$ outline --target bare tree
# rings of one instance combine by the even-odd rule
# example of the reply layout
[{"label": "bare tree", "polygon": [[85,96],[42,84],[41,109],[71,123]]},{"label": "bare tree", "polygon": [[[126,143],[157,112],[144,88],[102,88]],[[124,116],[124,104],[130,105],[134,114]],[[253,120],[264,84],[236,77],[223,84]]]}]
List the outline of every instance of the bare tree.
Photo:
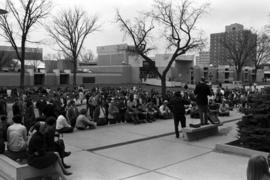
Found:
[{"label": "bare tree", "polygon": [[38,67],[44,63],[42,58],[41,60],[40,57],[38,55],[39,50],[40,49],[36,48],[32,51],[34,52],[34,56],[32,56],[32,59],[29,63],[29,64],[34,70],[34,72],[37,72],[38,71]]},{"label": "bare tree", "polygon": [[44,61],[38,60],[31,60],[30,65],[31,66],[33,67],[35,73],[36,72],[37,72],[40,65],[42,65],[42,62]]},{"label": "bare tree", "polygon": [[162,95],[165,96],[166,90],[166,76],[171,67],[173,63],[179,56],[184,54],[189,51],[200,47],[204,45],[205,40],[198,33],[196,26],[199,19],[206,11],[208,4],[205,4],[199,7],[194,7],[190,0],[185,0],[178,4],[174,4],[170,1],[166,1],[156,0],[153,7],[152,11],[147,13],[142,13],[145,15],[141,18],[136,18],[132,21],[123,19],[119,12],[117,12],[117,20],[120,25],[121,30],[125,32],[133,41],[134,47],[133,51],[142,57],[146,61],[153,65],[155,61],[149,57],[149,52],[155,48],[150,45],[151,37],[151,33],[155,28],[154,24],[156,23],[159,28],[163,28],[163,33],[162,35],[167,43],[166,51],[168,50],[173,53],[169,58],[168,64],[161,73],[157,68],[153,68],[155,72],[161,80]]},{"label": "bare tree", "polygon": [[95,59],[94,53],[89,49],[87,50],[82,50],[82,52],[80,54],[80,61],[84,63],[90,63],[94,61]]},{"label": "bare tree", "polygon": [[256,44],[257,36],[257,35],[250,32],[252,31],[248,30],[245,30],[237,33],[237,38],[232,40],[229,34],[225,34],[224,38],[220,41],[221,45],[227,50],[226,56],[227,54],[227,62],[231,65],[235,67],[236,73],[236,78],[238,81],[241,80],[241,76],[242,68],[246,65],[251,65],[247,63],[251,62],[256,61],[256,50],[257,42]]},{"label": "bare tree", "polygon": [[76,8],[74,9],[66,10],[61,13],[56,17],[54,17],[53,24],[52,26],[48,27],[48,31],[50,35],[56,42],[59,47],[64,54],[70,58],[68,59],[73,61],[73,85],[76,86],[77,64],[78,59],[84,42],[87,36],[92,33],[98,30],[99,26],[97,24],[97,16],[92,17],[88,17],[87,13],[80,9]]},{"label": "bare tree", "polygon": [[257,73],[257,71],[263,63],[265,63],[270,62],[270,38],[268,34],[263,33],[259,35],[258,34],[257,41],[257,45],[256,58],[254,62],[255,70],[255,76]]},{"label": "bare tree", "polygon": [[[38,23],[47,16],[51,8],[51,0],[22,0],[16,1],[10,0],[6,0],[6,10],[10,13],[0,16],[0,29],[4,32],[0,34],[0,35],[6,39],[11,45],[14,49],[19,60],[21,65],[20,76],[20,86],[23,90],[24,87],[25,59],[25,53],[26,43],[31,41],[29,39],[29,34],[36,24]],[[12,16],[16,21],[11,21],[9,16]],[[11,23],[14,22],[14,24]]]}]

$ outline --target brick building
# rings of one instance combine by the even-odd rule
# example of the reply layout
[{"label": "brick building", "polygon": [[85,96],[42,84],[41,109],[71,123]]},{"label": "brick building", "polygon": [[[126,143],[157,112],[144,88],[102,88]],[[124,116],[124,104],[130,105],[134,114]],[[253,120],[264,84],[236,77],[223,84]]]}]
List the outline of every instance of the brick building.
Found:
[{"label": "brick building", "polygon": [[[235,23],[236,24],[232,24],[225,27],[225,32],[211,34],[210,37],[210,62],[213,66],[224,65],[229,65],[230,58],[228,50],[224,47],[225,40],[228,44],[237,46],[242,39],[248,37],[250,41],[256,43],[257,37],[257,35],[253,33],[249,30],[245,30],[243,25]],[[253,66],[253,62],[256,58],[256,52],[254,52],[252,56],[251,56],[246,59],[245,66]],[[256,49],[253,50],[256,51]]]},{"label": "brick building", "polygon": [[204,67],[208,67],[210,64],[210,52],[208,51],[201,51],[200,53],[199,51],[199,56],[196,57],[196,65],[202,68]]}]

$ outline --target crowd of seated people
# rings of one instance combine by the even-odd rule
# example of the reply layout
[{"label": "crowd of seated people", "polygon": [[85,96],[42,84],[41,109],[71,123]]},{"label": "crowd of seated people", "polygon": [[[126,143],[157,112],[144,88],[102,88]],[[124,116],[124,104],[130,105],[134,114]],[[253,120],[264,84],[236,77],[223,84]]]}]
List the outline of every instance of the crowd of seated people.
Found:
[{"label": "crowd of seated people", "polygon": [[[168,104],[172,97],[173,93],[168,91],[165,97],[161,97],[160,93],[154,90],[147,91],[140,88],[95,88],[91,89],[87,89],[80,88],[71,90],[65,89],[60,89],[54,90],[41,88],[38,91],[30,90],[26,93],[15,98],[12,106],[13,116],[11,125],[7,125],[7,105],[6,94],[1,91],[0,96],[0,116],[2,123],[3,138],[7,141],[7,150],[11,152],[26,152],[30,155],[29,164],[38,168],[42,168],[51,165],[57,166],[60,174],[71,174],[65,169],[70,167],[64,163],[64,158],[70,155],[70,152],[66,152],[64,142],[59,138],[59,134],[64,133],[71,133],[75,130],[79,130],[94,129],[98,126],[120,123],[131,123],[136,124],[153,122],[157,119],[168,119],[172,118],[172,114]],[[222,89],[221,86],[210,100],[209,106],[209,110],[214,112],[221,116],[229,115],[231,109],[237,106],[248,107],[248,96],[253,93],[240,90],[234,90]],[[190,113],[191,117],[199,117],[198,107],[195,102],[195,97],[192,90],[186,89],[182,92],[182,97],[190,103],[186,106],[186,113]],[[50,162],[38,164],[47,158],[51,158]],[[31,98],[35,93],[39,97],[35,100]],[[85,108],[80,105],[85,104]]]},{"label": "crowd of seated people", "polygon": [[[93,123],[97,126],[101,126],[111,124],[127,122],[136,124],[152,122],[158,118],[161,119],[172,119],[172,114],[170,109],[168,106],[168,102],[172,96],[172,92],[168,91],[165,97],[161,97],[161,94],[154,90],[148,91],[138,88],[100,88],[96,87],[91,89],[85,89],[82,87],[74,89],[60,89],[54,90],[41,88],[36,90],[30,89],[24,95],[14,99],[14,102],[12,108],[14,115],[19,115],[23,117],[23,124],[26,126],[27,132],[34,123],[36,116],[40,117],[45,116],[54,116],[56,119],[56,130],[61,133],[72,132],[76,129],[93,129]],[[236,89],[230,90],[227,88],[218,87],[213,96],[209,98],[209,111],[214,112],[221,116],[227,116],[232,109],[237,106],[246,107],[248,106],[248,97],[252,92]],[[191,117],[198,118],[198,110],[196,104],[194,104],[195,98],[193,91],[186,88],[182,93],[182,97],[190,103],[186,107],[186,112],[190,113]],[[81,128],[82,122],[77,126],[78,116],[82,116],[79,106],[83,103],[87,106],[85,107],[86,111],[85,115],[91,124],[90,128]],[[5,99],[2,97],[7,95],[2,93],[0,97],[0,114],[6,114]],[[31,98],[34,93],[38,94],[39,98],[35,101]],[[38,110],[36,115],[34,112],[35,107]]]},{"label": "crowd of seated people", "polygon": [[[29,89],[22,95],[15,98],[12,107],[13,115],[21,115],[24,126],[26,126],[27,132],[34,125],[36,117],[52,116],[56,118],[56,131],[60,133],[67,133],[72,132],[76,129],[80,130],[85,129],[92,129],[96,126],[101,126],[110,124],[130,122],[135,124],[146,123],[150,123],[156,120],[157,118],[162,119],[168,119],[172,118],[172,113],[167,105],[170,97],[168,92],[167,98],[162,98],[160,94],[154,90],[146,91],[140,88],[138,89],[130,88],[95,88],[86,90],[82,88],[73,90],[63,89],[54,90],[41,88],[37,90]],[[5,111],[7,101],[4,98],[0,98],[0,115],[2,114],[6,115],[6,113],[1,113],[1,111]],[[81,107],[79,107],[83,102],[86,106],[84,111],[80,111]],[[36,101],[32,99],[32,95],[38,95],[38,99]],[[82,127],[83,124],[90,124],[90,126],[85,128]],[[81,118],[83,114],[84,112],[86,118]],[[87,117],[88,121],[84,121]]]},{"label": "crowd of seated people", "polygon": [[[24,95],[14,99],[14,102],[12,106],[13,116],[18,115],[22,117],[22,122],[26,128],[27,132],[33,126],[37,117],[48,117],[52,116],[56,118],[56,132],[61,133],[69,133],[75,130],[93,129],[97,126],[102,126],[110,124],[123,123],[127,122],[136,124],[145,123],[150,123],[158,119],[168,119],[172,118],[172,114],[168,104],[173,93],[169,91],[168,92],[165,97],[161,97],[160,93],[154,90],[147,91],[140,88],[100,88],[96,87],[91,89],[85,89],[81,87],[72,90],[68,89],[60,89],[54,90],[41,88],[35,91],[33,90],[28,90]],[[216,91],[209,101],[209,111],[213,112],[221,116],[228,116],[231,109],[236,106],[247,107],[248,105],[248,97],[252,92],[236,89],[230,90],[227,88],[218,87]],[[192,118],[196,118],[199,116],[198,109],[195,102],[195,97],[193,91],[186,88],[182,93],[182,97],[190,103],[186,107],[186,113],[190,113]],[[0,96],[0,116],[7,116],[6,104],[5,97],[7,95],[2,92]],[[30,97],[37,92],[39,98],[36,102]],[[85,103],[85,109],[81,110],[80,103]],[[35,107],[38,113],[34,113]]]},{"label": "crowd of seated people", "polygon": [[[15,98],[12,109],[14,114],[22,116],[24,125],[26,126],[27,130],[32,126],[36,117],[34,116],[53,116],[57,118],[56,129],[60,132],[73,132],[74,129],[85,129],[83,128],[76,128],[77,118],[80,115],[78,106],[84,103],[86,104],[86,116],[90,122],[94,122],[98,126],[127,122],[136,124],[143,123],[152,122],[156,119],[168,119],[172,118],[172,114],[167,104],[173,93],[169,91],[168,92],[165,97],[161,97],[161,94],[154,90],[147,91],[140,88],[109,88],[111,87],[101,88],[96,87],[91,89],[84,89],[82,86],[74,89],[65,88],[53,90],[49,88],[27,89],[24,94]],[[248,96],[254,92],[237,89],[230,90],[227,88],[222,88],[221,85],[210,99],[209,110],[215,112],[220,115],[229,115],[228,110],[232,110],[235,106],[242,107],[248,107]],[[186,88],[182,93],[182,97],[190,103],[186,107],[186,112],[191,114],[191,117],[197,117],[198,111],[195,103],[195,97],[193,91]],[[2,89],[0,96],[0,116],[5,110],[5,100],[3,97],[8,95]],[[38,95],[38,99],[36,101],[32,99],[32,95]],[[39,111],[36,115],[34,112],[35,108]],[[19,94],[17,90],[15,94]]]}]

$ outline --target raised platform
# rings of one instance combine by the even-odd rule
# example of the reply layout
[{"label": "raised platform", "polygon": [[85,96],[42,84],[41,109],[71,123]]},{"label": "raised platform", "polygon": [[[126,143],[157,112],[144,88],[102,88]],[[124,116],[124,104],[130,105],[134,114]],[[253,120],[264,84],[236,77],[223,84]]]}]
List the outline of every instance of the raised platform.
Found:
[{"label": "raised platform", "polygon": [[218,133],[218,127],[223,125],[223,123],[219,123],[221,124],[211,124],[202,126],[198,128],[188,127],[182,129],[183,135],[184,140],[188,141],[192,141],[197,140],[210,136],[214,135]]},{"label": "raised platform", "polygon": [[5,179],[14,180],[24,180],[45,177],[49,177],[54,178],[58,177],[58,173],[56,171],[54,166],[53,166],[40,170],[32,167],[27,164],[22,164],[22,165],[4,155],[0,155],[0,172],[1,176]]}]

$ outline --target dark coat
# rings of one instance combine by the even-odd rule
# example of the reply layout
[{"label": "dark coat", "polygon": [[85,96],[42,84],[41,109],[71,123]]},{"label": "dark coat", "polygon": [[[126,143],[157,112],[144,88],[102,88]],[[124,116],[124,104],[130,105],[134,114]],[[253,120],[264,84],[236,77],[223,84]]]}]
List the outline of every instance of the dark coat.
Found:
[{"label": "dark coat", "polygon": [[48,117],[52,116],[57,118],[56,112],[56,108],[54,104],[47,104],[45,107],[43,112],[46,117]]},{"label": "dark coat", "polygon": [[42,112],[43,112],[47,104],[48,103],[44,100],[38,100],[36,103],[36,105],[37,109],[41,111]]},{"label": "dark coat", "polygon": [[207,96],[208,96],[212,94],[210,88],[207,84],[203,83],[199,83],[196,87],[194,91],[194,93],[196,96],[196,101],[198,105],[208,105],[208,100]]},{"label": "dark coat", "polygon": [[55,126],[46,125],[46,128],[44,133],[45,149],[48,151],[54,151],[55,147]]},{"label": "dark coat", "polygon": [[34,126],[35,120],[35,115],[33,105],[32,105],[28,107],[26,107],[24,117],[24,124],[27,128],[28,131],[33,124]]},{"label": "dark coat", "polygon": [[0,115],[7,115],[7,105],[6,101],[5,101],[1,99],[0,100]]},{"label": "dark coat", "polygon": [[45,145],[44,137],[41,133],[37,132],[31,137],[31,138],[29,142],[29,151],[28,149],[29,154],[28,159],[28,163],[29,165],[34,167],[40,169],[46,168],[52,165],[57,161],[58,157],[57,155],[52,152],[46,152]]},{"label": "dark coat", "polygon": [[23,105],[19,102],[15,102],[12,107],[13,112],[13,116],[18,115],[22,115],[23,113]]},{"label": "dark coat", "polygon": [[168,105],[172,112],[175,118],[176,117],[181,117],[185,116],[185,104],[186,106],[189,102],[186,100],[180,97],[173,97],[170,101]]}]

